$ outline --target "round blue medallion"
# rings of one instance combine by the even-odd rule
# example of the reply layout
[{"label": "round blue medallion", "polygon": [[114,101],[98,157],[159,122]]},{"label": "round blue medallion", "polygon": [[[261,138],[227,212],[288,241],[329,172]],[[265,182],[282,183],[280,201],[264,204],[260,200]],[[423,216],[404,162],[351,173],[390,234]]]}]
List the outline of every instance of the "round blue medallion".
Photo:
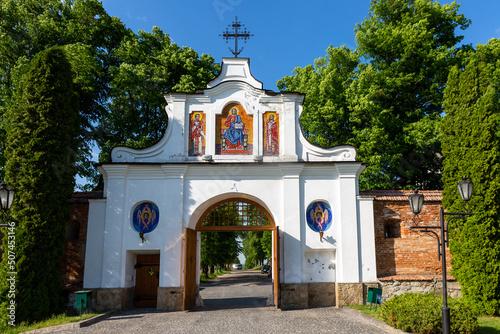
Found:
[{"label": "round blue medallion", "polygon": [[138,232],[147,233],[151,232],[155,229],[158,224],[159,220],[159,212],[158,207],[154,204],[150,202],[144,202],[137,206],[134,211],[132,219],[134,228]]},{"label": "round blue medallion", "polygon": [[308,207],[306,211],[306,218],[309,228],[316,232],[323,232],[329,229],[331,225],[332,221],[332,214],[330,206],[326,202],[317,201],[312,203]]}]

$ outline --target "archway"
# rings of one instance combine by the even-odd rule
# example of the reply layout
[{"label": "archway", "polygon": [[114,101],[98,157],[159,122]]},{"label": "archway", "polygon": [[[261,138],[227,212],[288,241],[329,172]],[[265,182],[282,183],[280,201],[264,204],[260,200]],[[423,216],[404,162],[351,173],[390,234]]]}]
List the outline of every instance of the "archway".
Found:
[{"label": "archway", "polygon": [[273,231],[273,254],[272,259],[274,303],[277,308],[280,308],[279,291],[279,230],[274,221],[272,216],[265,207],[255,201],[245,198],[230,198],[216,202],[205,210],[198,220],[195,230],[186,228],[185,233],[185,259],[184,282],[183,309],[188,310],[196,307],[196,297],[198,292],[196,287],[197,279],[197,232],[208,232],[252,231]]}]

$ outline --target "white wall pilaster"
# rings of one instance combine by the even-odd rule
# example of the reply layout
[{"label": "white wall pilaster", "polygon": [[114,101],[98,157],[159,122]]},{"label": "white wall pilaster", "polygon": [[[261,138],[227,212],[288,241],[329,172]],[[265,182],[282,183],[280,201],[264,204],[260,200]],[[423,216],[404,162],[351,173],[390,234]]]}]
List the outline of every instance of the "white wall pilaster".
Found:
[{"label": "white wall pilaster", "polygon": [[339,176],[338,199],[340,215],[339,238],[339,245],[337,253],[337,282],[343,283],[360,282],[361,276],[361,268],[360,246],[359,219],[357,198],[358,192],[358,175],[364,168],[361,163],[346,163],[344,164],[336,164],[336,168]]},{"label": "white wall pilaster", "polygon": [[301,231],[301,208],[300,179],[300,174],[303,168],[303,164],[282,164],[280,167],[283,174],[283,200],[283,210],[282,215],[284,224],[279,226],[282,231],[282,255],[283,253],[282,267],[283,283],[301,283],[303,265],[302,264],[303,257]]},{"label": "white wall pilaster", "polygon": [[184,195],[184,176],[187,170],[187,165],[162,165],[166,180],[165,187],[166,193],[176,194],[170,197],[162,213],[166,216],[165,240],[164,249],[160,250],[160,267],[161,272],[159,286],[162,287],[176,287],[181,286],[182,276],[182,263],[178,260],[182,258],[182,236],[184,223],[183,221]]},{"label": "white wall pilaster", "polygon": [[105,195],[107,199],[107,204],[106,208],[104,232],[103,257],[102,263],[103,267],[101,281],[101,288],[115,288],[120,287],[120,272],[125,261],[121,247],[124,233],[124,228],[123,224],[124,220],[125,194],[126,194],[125,181],[128,165],[106,165],[104,168],[107,175],[107,191]]}]

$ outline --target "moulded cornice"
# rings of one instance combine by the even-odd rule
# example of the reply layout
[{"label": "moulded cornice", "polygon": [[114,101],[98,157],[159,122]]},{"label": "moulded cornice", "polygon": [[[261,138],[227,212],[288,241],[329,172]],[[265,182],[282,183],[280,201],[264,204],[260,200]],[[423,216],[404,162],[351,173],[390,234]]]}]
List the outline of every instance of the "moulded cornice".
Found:
[{"label": "moulded cornice", "polygon": [[165,165],[161,165],[161,167],[167,179],[183,179],[186,172],[188,168],[187,165],[173,165],[163,164]]},{"label": "moulded cornice", "polygon": [[239,91],[243,91],[255,97],[259,97],[266,92],[262,89],[256,88],[243,81],[226,81],[214,87],[203,90],[205,95],[211,97],[219,95],[227,91],[232,90]]},{"label": "moulded cornice", "polygon": [[361,172],[367,167],[360,162],[356,162],[358,163],[350,163],[336,164],[335,166],[338,172],[340,178],[353,178],[358,177]]},{"label": "moulded cornice", "polygon": [[186,100],[189,95],[188,93],[178,92],[171,92],[164,94],[164,98],[165,98],[168,104],[176,102],[182,102],[186,101]]},{"label": "moulded cornice", "polygon": [[280,164],[279,166],[283,174],[283,178],[285,179],[290,178],[298,178],[303,170],[304,166],[303,164]]},{"label": "moulded cornice", "polygon": [[279,179],[282,177],[282,173],[277,165],[253,164],[248,164],[244,165],[238,164],[223,164],[225,165],[213,164],[208,165],[204,164],[202,165],[189,165],[185,177],[193,180],[200,179],[207,179],[207,175],[211,180],[244,179]]},{"label": "moulded cornice", "polygon": [[280,95],[283,102],[292,102],[300,104],[302,104],[304,100],[305,95],[301,93],[293,92],[286,93],[284,92],[280,92],[279,95]]},{"label": "moulded cornice", "polygon": [[100,168],[105,171],[105,175],[109,178],[122,178],[126,177],[129,166],[127,165],[122,165],[104,164],[106,165],[101,165]]}]

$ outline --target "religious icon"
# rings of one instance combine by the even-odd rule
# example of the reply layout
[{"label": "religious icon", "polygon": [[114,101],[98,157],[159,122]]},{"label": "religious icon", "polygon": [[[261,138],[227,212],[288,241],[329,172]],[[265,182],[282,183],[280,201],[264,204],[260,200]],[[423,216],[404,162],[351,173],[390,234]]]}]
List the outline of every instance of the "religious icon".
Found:
[{"label": "religious icon", "polygon": [[245,124],[241,118],[238,114],[238,110],[234,107],[230,111],[230,116],[225,119],[225,126],[229,128],[225,130],[224,135],[225,139],[231,144],[235,147],[243,146],[244,142],[244,136]]},{"label": "religious icon", "polygon": [[217,116],[217,130],[220,134],[220,136],[216,142],[216,154],[252,154],[253,148],[252,141],[253,143],[252,129],[253,125],[252,116],[247,115],[242,105],[232,104],[227,106],[220,116]]},{"label": "religious icon", "polygon": [[268,156],[279,155],[279,139],[278,130],[279,132],[278,114],[274,112],[264,113],[264,155]]},{"label": "religious icon", "polygon": [[190,133],[190,143],[189,156],[200,156],[205,154],[205,144],[204,146],[205,139],[205,135],[204,131],[205,125],[205,114],[201,112],[191,114]]},{"label": "religious icon", "polygon": [[332,220],[332,215],[330,206],[324,202],[318,201],[310,204],[306,211],[306,218],[308,226],[314,231],[320,233],[320,239],[322,241],[323,233],[330,228]]},{"label": "religious icon", "polygon": [[154,204],[150,202],[146,202],[141,204],[136,207],[133,213],[133,225],[136,231],[140,233],[147,233],[151,232],[155,229],[158,224],[159,218],[159,212],[158,207]]}]

